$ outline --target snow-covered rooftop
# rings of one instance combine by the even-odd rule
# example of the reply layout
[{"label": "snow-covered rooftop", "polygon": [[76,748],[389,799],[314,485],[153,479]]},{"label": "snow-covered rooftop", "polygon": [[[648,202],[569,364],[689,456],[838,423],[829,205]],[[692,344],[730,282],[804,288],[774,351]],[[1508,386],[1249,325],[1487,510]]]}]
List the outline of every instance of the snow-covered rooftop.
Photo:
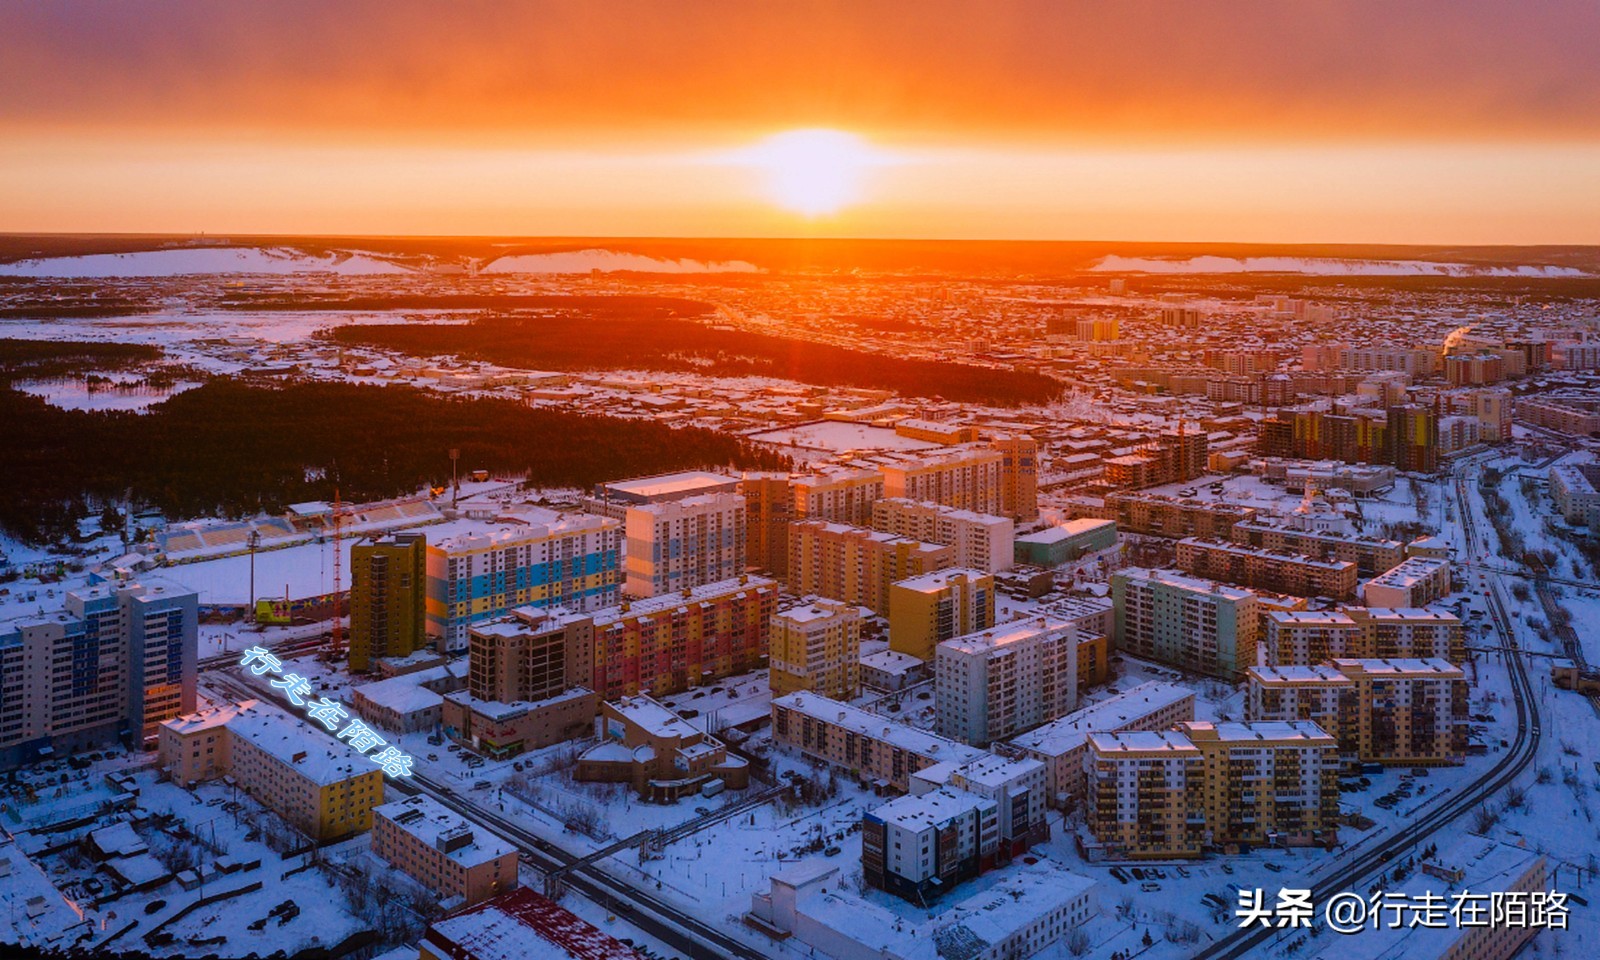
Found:
[{"label": "snow-covered rooftop", "polygon": [[[468,820],[425,795],[419,795],[373,808],[374,815],[388,820],[423,844],[440,852],[445,857],[469,868],[517,852],[512,844],[478,824]],[[464,842],[459,839],[464,836],[470,839]]]}]

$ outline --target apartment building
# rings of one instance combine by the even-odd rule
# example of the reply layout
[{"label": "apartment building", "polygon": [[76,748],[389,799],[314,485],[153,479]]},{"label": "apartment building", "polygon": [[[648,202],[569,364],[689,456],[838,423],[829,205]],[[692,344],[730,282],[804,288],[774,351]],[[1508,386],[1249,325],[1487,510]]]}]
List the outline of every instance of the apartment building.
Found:
[{"label": "apartment building", "polygon": [[984,514],[1007,514],[1003,466],[1006,454],[990,447],[973,444],[924,454],[885,458],[878,463],[884,479],[883,496],[936,503]]},{"label": "apartment building", "polygon": [[993,577],[979,570],[958,568],[941,570],[901,580],[891,585],[889,591],[890,650],[930,662],[939,644],[954,637],[982,631],[995,623],[996,592]]},{"label": "apartment building", "polygon": [[593,614],[593,680],[587,686],[608,701],[645,692],[658,696],[678,692],[762,667],[767,661],[770,620],[776,612],[779,586],[768,578],[741,576],[678,593],[629,602]]},{"label": "apartment building", "polygon": [[518,851],[511,843],[457,814],[424,794],[376,807],[373,811],[372,852],[430,889],[446,909],[470,906],[518,887]]},{"label": "apartment building", "polygon": [[1403,766],[1455,765],[1465,761],[1468,731],[1468,685],[1463,670],[1443,658],[1424,659],[1335,659],[1330,665],[1351,679],[1357,694],[1357,756],[1360,761]]},{"label": "apartment building", "polygon": [[1380,659],[1441,658],[1457,664],[1465,662],[1464,634],[1460,619],[1443,610],[1346,607],[1338,610],[1274,612],[1266,616],[1263,643],[1265,662],[1275,665],[1305,665],[1325,663],[1337,658]]},{"label": "apartment building", "polygon": [[1523,397],[1514,402],[1515,416],[1537,426],[1556,431],[1584,436],[1600,435],[1600,394],[1593,391],[1571,391]]},{"label": "apartment building", "polygon": [[714,493],[628,507],[625,513],[624,592],[631,597],[644,598],[690,589],[742,575],[746,565],[746,501],[735,493]]},{"label": "apartment building", "polygon": [[745,498],[746,514],[746,553],[749,567],[782,580],[787,574],[788,550],[788,527],[794,516],[794,498],[791,475],[783,473],[745,473],[738,482],[737,493]]},{"label": "apartment building", "polygon": [[888,613],[891,583],[954,566],[954,547],[910,539],[879,531],[820,520],[792,523],[790,533],[789,588],[797,594],[814,594],[871,609],[877,614]]},{"label": "apartment building", "polygon": [[1256,846],[1331,845],[1337,840],[1339,750],[1335,739],[1310,722],[1215,723],[1185,720],[1171,731],[1091,734],[1084,768],[1089,801],[1086,817],[1090,857],[1166,858],[1197,857],[1208,847],[1234,853]]},{"label": "apartment building", "polygon": [[946,641],[936,647],[935,666],[936,727],[942,735],[978,746],[1009,737],[1069,713],[1077,706],[1077,630],[1068,620],[1044,615],[1011,622]]},{"label": "apartment building", "polygon": [[774,615],[771,621],[769,644],[770,655],[769,670],[770,687],[776,696],[799,691],[810,691],[833,699],[851,700],[859,695],[861,682],[860,638],[862,618],[859,608],[830,600],[810,598],[797,605]]},{"label": "apartment building", "polygon": [[1022,854],[1031,847],[1049,840],[1049,826],[1046,819],[1047,799],[1045,764],[1032,758],[987,754],[964,764],[946,763],[927,768],[913,775],[910,793],[915,796],[945,788],[971,793],[992,801],[997,805],[999,842],[994,860],[1004,863]]},{"label": "apartment building", "polygon": [[418,960],[530,960],[536,958],[595,960],[646,960],[644,954],[527,887],[518,887],[510,892],[448,914],[429,925],[416,949]]},{"label": "apartment building", "polygon": [[459,690],[442,695],[440,704],[441,726],[443,734],[462,746],[487,757],[503,759],[584,736],[592,727],[600,702],[596,694],[586,687],[573,687],[561,693],[538,701],[495,701],[476,698],[469,690]]},{"label": "apartment building", "polygon": [[792,513],[795,520],[823,520],[860,527],[870,526],[875,502],[884,497],[884,474],[876,469],[837,469],[815,474],[797,477],[791,481]]},{"label": "apartment building", "polygon": [[1258,630],[1258,598],[1250,591],[1168,570],[1128,568],[1112,574],[1111,584],[1116,613],[1115,649],[1192,671],[1233,681],[1240,679],[1246,667],[1255,662]]},{"label": "apartment building", "polygon": [[1200,857],[1207,840],[1204,787],[1205,757],[1188,737],[1172,730],[1090,734],[1084,759],[1086,855],[1089,860]]},{"label": "apartment building", "polygon": [[0,626],[0,769],[30,763],[46,755],[71,753],[117,741],[136,749],[155,737],[162,721],[194,711],[198,639],[198,598],[194,592],[156,578],[137,582],[100,584],[66,592],[62,610],[53,616],[22,618]]},{"label": "apartment building", "polygon": [[1404,560],[1404,545],[1397,541],[1359,536],[1344,530],[1326,531],[1297,528],[1291,520],[1257,516],[1233,525],[1232,538],[1237,542],[1257,549],[1286,550],[1321,558],[1355,563],[1358,577],[1370,577],[1394,567]]},{"label": "apartment building", "polygon": [[998,805],[992,800],[964,791],[943,788],[923,795],[899,797],[866,813],[862,821],[862,876],[867,884],[916,903],[924,903],[981,872],[986,861],[991,864],[999,844]]},{"label": "apartment building", "polygon": [[1009,740],[1009,746],[1044,764],[1046,796],[1050,805],[1063,809],[1072,809],[1084,800],[1084,760],[1090,734],[1166,730],[1181,721],[1194,719],[1195,691],[1180,685],[1158,681],[1148,681],[1100,702],[1084,707]]},{"label": "apartment building", "polygon": [[852,773],[864,783],[876,783],[909,793],[912,774],[947,761],[962,765],[986,755],[985,751],[816,694],[796,693],[772,700],[772,741]]},{"label": "apartment building", "polygon": [[383,770],[369,758],[304,721],[256,706],[251,700],[237,706],[167,720],[160,726],[158,759],[167,775],[183,784],[230,775],[238,787],[313,841],[325,842],[371,829],[373,808],[383,801]]},{"label": "apartment building", "polygon": [[1255,516],[1256,511],[1252,508],[1216,501],[1176,498],[1158,494],[1122,491],[1108,494],[1105,498],[1105,519],[1116,521],[1117,529],[1124,532],[1178,538],[1195,536],[1206,537],[1228,537],[1235,524]]},{"label": "apartment building", "polygon": [[1018,522],[1030,522],[1038,518],[1037,491],[1038,457],[1037,441],[1031,436],[1017,434],[994,437],[989,446],[1001,454],[1001,497],[1003,514]]},{"label": "apartment building", "polygon": [[1246,683],[1245,719],[1250,722],[1271,721],[1312,721],[1337,740],[1341,759],[1354,762],[1360,756],[1359,717],[1361,706],[1355,680],[1332,664],[1253,666],[1247,669]]},{"label": "apartment building", "polygon": [[1549,488],[1554,508],[1568,523],[1583,526],[1592,530],[1600,529],[1600,464],[1558,464],[1551,466],[1548,474]]},{"label": "apartment building", "polygon": [[1342,560],[1324,560],[1292,552],[1246,546],[1232,541],[1215,539],[1186,538],[1179,541],[1176,548],[1176,564],[1187,573],[1237,585],[1299,596],[1317,596],[1345,600],[1353,598],[1359,582],[1356,563]]},{"label": "apartment building", "polygon": [[612,605],[619,599],[622,524],[615,519],[577,514],[549,523],[529,523],[483,535],[452,537],[428,544],[426,613],[428,634],[446,652],[464,651],[468,646],[468,630],[473,624],[500,617],[517,606],[559,606],[584,613]]},{"label": "apartment building", "polygon": [[1452,590],[1450,560],[1438,557],[1413,556],[1361,585],[1362,602],[1369,607],[1400,609],[1421,608],[1445,598]]},{"label": "apartment building", "polygon": [[376,660],[388,657],[405,657],[429,644],[425,618],[427,582],[427,541],[424,533],[399,533],[369,541],[357,542],[351,549],[351,583],[349,605],[348,664],[352,673],[372,670]]},{"label": "apartment building", "polygon": [[949,545],[955,549],[955,565],[991,573],[1010,569],[1013,564],[1014,523],[1009,517],[981,514],[933,503],[886,497],[873,505],[872,528],[918,541]]}]

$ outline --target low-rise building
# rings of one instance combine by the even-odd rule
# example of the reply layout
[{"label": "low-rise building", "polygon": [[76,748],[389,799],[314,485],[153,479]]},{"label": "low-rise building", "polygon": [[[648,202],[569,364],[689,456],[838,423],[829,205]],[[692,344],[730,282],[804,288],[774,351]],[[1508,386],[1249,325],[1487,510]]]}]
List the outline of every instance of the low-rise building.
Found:
[{"label": "low-rise building", "polygon": [[985,751],[840,702],[812,694],[796,693],[772,701],[772,741],[850,772],[864,782],[909,792],[911,776],[924,768],[948,761],[966,763],[985,755]]},{"label": "low-rise building", "polygon": [[425,885],[437,895],[442,906],[469,906],[518,887],[518,851],[513,845],[423,794],[374,808],[373,815],[372,852]]},{"label": "low-rise building", "polygon": [[522,887],[448,915],[430,924],[419,945],[419,960],[528,960],[532,958],[559,960],[644,960],[644,955],[531,889]]},{"label": "low-rise building", "polygon": [[162,723],[158,757],[168,775],[182,784],[231,774],[238,787],[312,840],[325,842],[370,829],[373,808],[383,800],[382,770],[371,759],[302,720],[257,707],[250,700],[234,708],[222,708]]},{"label": "low-rise building", "polygon": [[1365,606],[1381,608],[1420,608],[1443,599],[1451,592],[1451,563],[1445,559],[1419,556],[1410,558],[1362,585],[1362,598]]},{"label": "low-rise building", "polygon": [[1558,464],[1551,467],[1548,475],[1550,492],[1554,508],[1568,523],[1579,525],[1591,530],[1600,530],[1600,464]]},{"label": "low-rise building", "polygon": [[1033,533],[1017,536],[1014,545],[1015,562],[1047,568],[1057,567],[1076,560],[1086,554],[1114,548],[1117,542],[1117,527],[1115,521],[1080,517]]},{"label": "low-rise building", "polygon": [[966,960],[1011,960],[1040,953],[1098,915],[1098,886],[1090,879],[1061,869],[1047,860],[1009,870],[981,892],[943,907],[934,920],[910,925],[900,915],[851,891],[837,865],[808,861],[773,874],[770,890],[753,894],[748,923],[778,939],[792,937],[821,955],[841,960],[928,960],[958,956]]},{"label": "low-rise building", "polygon": [[538,701],[488,701],[475,698],[469,690],[459,690],[442,696],[440,706],[441,726],[445,735],[473,751],[492,758],[506,758],[584,736],[590,729],[599,709],[598,695],[584,687],[574,687],[560,694]]},{"label": "low-rise building", "polygon": [[886,692],[896,692],[931,678],[931,662],[893,650],[882,650],[875,653],[862,656],[860,676],[862,685],[871,689]]},{"label": "low-rise building", "polygon": [[642,798],[670,802],[720,780],[727,789],[744,789],[749,783],[749,765],[739,756],[729,755],[724,743],[692,726],[680,716],[649,697],[640,696],[604,703],[595,724],[600,743],[578,756],[576,780],[630,783]]}]

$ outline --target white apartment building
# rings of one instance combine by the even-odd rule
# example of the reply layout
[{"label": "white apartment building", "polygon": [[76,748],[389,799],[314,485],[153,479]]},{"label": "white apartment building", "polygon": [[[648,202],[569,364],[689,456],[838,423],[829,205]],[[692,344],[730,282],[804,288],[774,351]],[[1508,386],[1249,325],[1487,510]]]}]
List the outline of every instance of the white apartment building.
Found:
[{"label": "white apartment building", "polygon": [[943,642],[935,650],[935,705],[938,731],[943,735],[978,745],[1014,735],[1067,714],[1077,704],[1077,628],[1070,620],[1046,614],[1016,621]]},{"label": "white apartment building", "polygon": [[738,494],[718,493],[628,507],[625,516],[624,593],[641,598],[677,592],[736,577],[744,573],[746,558],[746,500]]},{"label": "white apartment building", "polygon": [[954,546],[956,566],[992,573],[1009,569],[1013,566],[1014,521],[1007,517],[980,513],[930,502],[922,502],[901,498],[887,498],[876,501],[872,509],[872,525],[875,529],[922,541]]}]

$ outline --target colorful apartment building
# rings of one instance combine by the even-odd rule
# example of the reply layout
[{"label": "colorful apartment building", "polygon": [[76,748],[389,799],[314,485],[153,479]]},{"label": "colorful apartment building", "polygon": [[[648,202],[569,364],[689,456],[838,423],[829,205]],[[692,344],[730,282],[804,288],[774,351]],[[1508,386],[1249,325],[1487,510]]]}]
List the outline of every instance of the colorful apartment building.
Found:
[{"label": "colorful apartment building", "polygon": [[861,682],[860,644],[862,617],[859,608],[830,600],[810,598],[774,615],[771,619],[769,676],[772,692],[779,696],[798,691],[811,691],[834,699],[851,700],[859,695]]},{"label": "colorful apartment building", "polygon": [[867,608],[882,615],[889,611],[890,586],[898,581],[954,566],[954,547],[919,541],[875,530],[818,520],[792,523],[790,533],[789,588],[796,594],[814,594]]},{"label": "colorful apartment building", "polygon": [[67,754],[117,741],[135,749],[156,738],[161,722],[195,710],[198,636],[198,600],[197,593],[155,578],[137,582],[100,584],[66,592],[61,612],[49,616],[24,618],[0,626],[0,768],[14,767],[53,754]]},{"label": "colorful apartment building", "polygon": [[607,701],[643,693],[660,696],[704,685],[735,674],[746,673],[766,665],[770,622],[777,609],[778,583],[756,576],[740,576],[682,592],[626,602],[593,614],[593,679],[587,686]]},{"label": "colorful apartment building", "polygon": [[988,629],[995,621],[996,591],[993,577],[979,570],[954,567],[894,582],[889,589],[890,650],[932,662],[938,644],[955,637]]},{"label": "colorful apartment building", "polygon": [[625,512],[624,593],[636,599],[674,593],[739,576],[746,571],[746,498],[735,493],[713,493],[627,507]]},{"label": "colorful apartment building", "polygon": [[427,544],[424,533],[399,533],[354,545],[351,550],[351,584],[349,606],[348,662],[351,672],[366,672],[374,668],[374,661],[388,657],[405,657],[429,644],[426,626]]},{"label": "colorful apartment building", "polygon": [[553,522],[521,524],[489,534],[447,538],[428,545],[426,614],[428,634],[446,651],[466,651],[470,626],[502,616],[519,606],[559,606],[582,613],[610,606],[619,600],[622,524],[615,519],[575,514]]}]

